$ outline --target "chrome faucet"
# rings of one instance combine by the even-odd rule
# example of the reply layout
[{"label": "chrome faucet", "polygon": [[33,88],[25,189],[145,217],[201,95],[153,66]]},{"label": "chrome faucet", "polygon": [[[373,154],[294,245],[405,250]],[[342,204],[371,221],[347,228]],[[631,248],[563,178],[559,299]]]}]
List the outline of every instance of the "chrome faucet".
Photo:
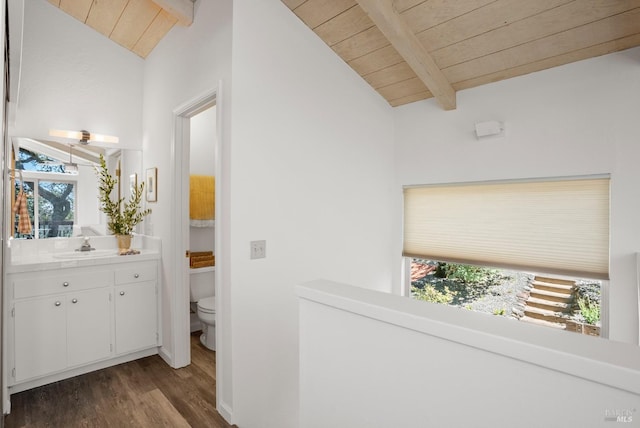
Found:
[{"label": "chrome faucet", "polygon": [[80,247],[80,248],[75,251],[86,252],[94,250],[96,249],[92,247],[89,241],[89,237],[84,237],[84,241]]}]

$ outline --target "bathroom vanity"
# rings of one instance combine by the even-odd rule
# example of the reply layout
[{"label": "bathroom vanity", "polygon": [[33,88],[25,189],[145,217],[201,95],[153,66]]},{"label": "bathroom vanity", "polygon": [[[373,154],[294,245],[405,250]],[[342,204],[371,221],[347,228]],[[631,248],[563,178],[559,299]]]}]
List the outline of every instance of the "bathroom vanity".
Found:
[{"label": "bathroom vanity", "polygon": [[[160,251],[159,241],[153,238],[138,236],[134,239],[134,248],[141,248],[140,254],[121,256],[115,246],[115,237],[90,238],[97,250],[83,254],[74,251],[75,239],[68,240],[66,248],[55,248],[56,242],[13,242],[4,288],[5,304],[5,384],[10,394],[73,376],[157,353],[160,345],[160,311],[158,287]],[[39,248],[46,245],[53,248]]]}]

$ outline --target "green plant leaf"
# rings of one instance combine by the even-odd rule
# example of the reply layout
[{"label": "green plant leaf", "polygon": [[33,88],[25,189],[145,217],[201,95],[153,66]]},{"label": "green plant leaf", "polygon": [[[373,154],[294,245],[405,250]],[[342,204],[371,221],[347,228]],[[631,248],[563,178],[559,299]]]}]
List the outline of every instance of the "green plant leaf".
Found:
[{"label": "green plant leaf", "polygon": [[110,232],[117,235],[130,235],[137,224],[141,223],[145,216],[151,213],[150,209],[141,210],[141,202],[144,189],[144,182],[133,188],[133,193],[127,202],[124,197],[117,200],[112,199],[111,195],[118,182],[117,178],[113,177],[109,172],[103,155],[101,153],[100,158],[100,165],[95,168],[99,183],[99,192],[100,210],[106,214],[108,218],[107,226]]}]

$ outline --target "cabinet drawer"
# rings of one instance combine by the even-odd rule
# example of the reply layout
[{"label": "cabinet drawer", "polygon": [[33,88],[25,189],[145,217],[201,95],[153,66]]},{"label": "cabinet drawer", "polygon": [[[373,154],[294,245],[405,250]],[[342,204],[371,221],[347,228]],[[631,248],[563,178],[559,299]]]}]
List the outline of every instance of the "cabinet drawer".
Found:
[{"label": "cabinet drawer", "polygon": [[130,265],[125,265],[121,267],[120,266],[116,267],[115,278],[115,284],[122,284],[133,283],[156,280],[157,276],[157,262],[144,262],[142,263],[137,263]]},{"label": "cabinet drawer", "polygon": [[13,287],[14,299],[41,296],[57,293],[90,289],[114,285],[114,277],[113,270],[109,269],[97,269],[95,270],[84,270],[80,271],[74,270],[67,272],[56,271],[55,273],[48,271],[11,275],[10,280]]}]

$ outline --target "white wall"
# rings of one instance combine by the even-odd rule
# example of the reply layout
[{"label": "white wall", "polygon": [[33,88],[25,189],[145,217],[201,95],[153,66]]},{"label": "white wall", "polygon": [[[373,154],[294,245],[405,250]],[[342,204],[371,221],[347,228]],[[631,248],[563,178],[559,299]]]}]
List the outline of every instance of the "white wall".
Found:
[{"label": "white wall", "polygon": [[[619,414],[628,417],[626,426],[640,426],[638,403],[640,399],[640,349],[635,346],[551,329],[551,338],[557,348],[549,348],[547,338],[537,335],[541,327],[513,322],[489,315],[460,310],[458,320],[453,320],[448,307],[323,281],[318,281],[299,287],[300,296],[301,428],[350,428],[495,427],[516,426],[525,428],[544,427],[609,427],[616,424],[604,419]],[[524,331],[532,337],[531,343],[519,341]],[[597,343],[607,345],[604,350]]]},{"label": "white wall", "polygon": [[[96,132],[120,136],[119,148],[140,148],[142,132],[142,82],[143,60],[50,4],[45,0],[14,0],[10,24],[16,37],[12,42],[12,86],[20,84],[10,104],[16,109],[9,121],[9,136],[24,136],[41,139],[56,139],[48,136],[49,128],[76,130],[85,129]],[[97,182],[93,168],[81,166],[78,181],[78,224],[95,224],[100,222],[101,215],[98,211]],[[19,50],[20,25],[22,25],[22,55]],[[24,6],[24,22],[20,12]],[[123,184],[129,182],[126,174]],[[139,162],[136,169],[139,174]]]},{"label": "white wall", "polygon": [[215,157],[215,148],[217,144],[216,137],[216,116],[217,110],[215,106],[192,117],[190,121],[190,170],[191,174],[206,175],[215,175],[216,158]]},{"label": "white wall", "polygon": [[[635,279],[636,269],[635,254],[640,248],[640,199],[638,195],[640,147],[640,129],[637,124],[640,107],[640,74],[638,68],[640,48],[636,48],[460,92],[457,110],[444,112],[431,100],[407,105],[394,110],[396,135],[396,187],[400,193],[401,185],[611,173],[611,200],[610,305],[608,309],[610,320],[610,339],[638,344],[638,290]],[[487,120],[506,121],[507,138],[477,141],[474,135],[474,122]],[[397,230],[400,237],[401,218],[398,211]]]},{"label": "white wall", "polygon": [[[144,65],[143,138],[143,170],[152,167],[158,167],[158,201],[146,205],[154,211],[145,222],[145,231],[162,239],[163,263],[162,287],[163,315],[163,352],[173,358],[172,305],[176,298],[173,292],[175,285],[174,279],[177,274],[172,252],[183,244],[176,241],[174,210],[171,200],[174,186],[182,186],[174,181],[174,169],[178,168],[172,148],[174,119],[173,110],[217,87],[220,92],[229,92],[231,69],[231,41],[232,9],[230,0],[200,1],[195,2],[195,21],[190,27],[174,27],[147,58]],[[224,391],[218,391],[217,398],[231,411],[232,399],[230,371],[223,371],[218,378],[218,383],[224,386]],[[228,305],[225,314],[218,314],[218,338],[229,341],[229,321],[221,318],[231,316],[227,301],[222,303]],[[217,361],[226,368],[231,367],[231,345],[217,352]],[[225,133],[229,128],[227,116],[220,125]],[[230,111],[224,100],[217,106],[224,112]],[[216,264],[224,263],[224,256],[217,254]],[[224,209],[228,210],[228,204],[223,201]]]},{"label": "white wall", "polygon": [[77,180],[77,193],[76,197],[78,202],[76,224],[79,225],[89,225],[101,223],[100,217],[98,193],[98,180],[94,168],[90,166],[79,165],[79,174],[68,178]]},{"label": "white wall", "polygon": [[119,136],[121,148],[140,148],[142,131],[142,80],[143,60],[44,0],[24,0],[25,13],[19,96],[15,121],[9,129],[9,135],[48,139],[49,128],[73,130],[85,129],[93,132]]},{"label": "white wall", "polygon": [[[215,176],[216,161],[215,157],[217,141],[216,136],[216,116],[217,110],[215,106],[202,112],[191,118],[190,123],[190,173],[193,175],[209,175]],[[207,227],[208,228],[190,227],[190,251],[209,251],[214,249],[214,236],[215,228]]]},{"label": "white wall", "polygon": [[[391,108],[314,34],[280,0],[235,0],[234,4],[231,175],[231,273],[233,348],[234,408],[235,423],[242,427],[296,427],[298,423],[298,310],[293,287],[300,282],[321,277],[343,281],[378,290],[391,290],[391,202],[393,141]],[[249,243],[254,240],[267,240],[266,259],[249,260]]]}]

